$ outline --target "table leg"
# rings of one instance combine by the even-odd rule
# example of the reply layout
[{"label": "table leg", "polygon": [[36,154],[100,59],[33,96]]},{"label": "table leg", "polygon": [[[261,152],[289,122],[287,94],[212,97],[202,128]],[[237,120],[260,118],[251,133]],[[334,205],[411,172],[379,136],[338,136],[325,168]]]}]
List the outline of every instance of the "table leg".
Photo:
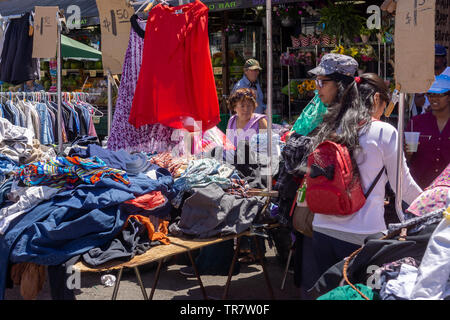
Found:
[{"label": "table leg", "polygon": [[113,291],[112,300],[116,300],[119,287],[123,271],[123,268],[120,268],[118,274],[118,276],[116,280],[115,286]]},{"label": "table leg", "polygon": [[153,285],[150,296],[149,300],[152,300],[154,295],[155,289],[156,291],[156,286],[159,279],[161,269],[162,265],[164,259],[160,259],[158,265]]},{"label": "table leg", "polygon": [[196,266],[195,263],[194,259],[192,257],[191,252],[192,251],[188,250],[188,255],[192,265],[194,271],[199,282],[199,283],[203,296],[205,300],[208,300],[208,298],[204,287],[199,274]]},{"label": "table leg", "polygon": [[132,268],[134,269],[138,282],[142,292],[143,296],[145,300],[148,300],[148,298],[145,287],[144,287],[138,268],[136,267]]},{"label": "table leg", "polygon": [[234,267],[238,257],[240,248],[240,243],[241,237],[238,237],[237,239],[236,246],[234,254],[232,261],[232,263],[230,267],[224,293],[222,299],[225,300],[227,299],[228,295],[229,288],[232,276],[234,269]]},{"label": "table leg", "polygon": [[281,286],[281,290],[284,290],[284,287],[287,275],[288,272],[291,259],[294,250],[292,247],[289,251],[289,253],[286,266],[284,273],[284,274]]},{"label": "table leg", "polygon": [[270,280],[267,273],[262,253],[257,239],[256,236],[252,236],[257,250],[257,254],[259,258],[263,271],[264,275],[271,299],[274,300],[274,295],[273,290],[271,285]]}]

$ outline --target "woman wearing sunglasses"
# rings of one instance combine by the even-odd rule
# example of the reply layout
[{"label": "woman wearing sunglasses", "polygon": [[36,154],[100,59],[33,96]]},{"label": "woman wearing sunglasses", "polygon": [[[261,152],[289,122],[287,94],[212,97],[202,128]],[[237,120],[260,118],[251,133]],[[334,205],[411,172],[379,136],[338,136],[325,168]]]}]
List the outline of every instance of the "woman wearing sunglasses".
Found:
[{"label": "woman wearing sunglasses", "polygon": [[[319,275],[323,273],[336,263],[348,256],[363,245],[364,239],[371,235],[377,234],[387,228],[384,218],[384,208],[385,186],[387,182],[396,190],[397,156],[397,147],[398,131],[391,125],[379,120],[389,100],[389,92],[385,82],[375,74],[371,73],[363,74],[359,77],[354,77],[355,66],[349,58],[345,58],[334,56],[327,58],[325,66],[322,59],[320,66],[310,71],[316,75],[321,98],[325,102],[330,104],[322,122],[313,138],[312,145],[313,149],[327,139],[344,145],[348,148],[353,164],[354,175],[358,176],[364,192],[366,192],[374,181],[379,172],[383,173],[360,210],[350,215],[343,216],[318,214],[314,214],[312,245]],[[403,200],[408,203],[412,202],[422,191],[412,178],[404,157],[403,174]],[[336,75],[335,69],[346,70]],[[347,83],[347,87],[342,88]]]},{"label": "woman wearing sunglasses", "polygon": [[450,77],[446,75],[438,75],[426,95],[430,103],[429,112],[412,117],[404,131],[411,131],[420,132],[419,140],[419,144],[416,152],[412,152],[406,151],[412,176],[422,188],[428,187],[431,183],[446,167],[450,161],[450,95]]}]

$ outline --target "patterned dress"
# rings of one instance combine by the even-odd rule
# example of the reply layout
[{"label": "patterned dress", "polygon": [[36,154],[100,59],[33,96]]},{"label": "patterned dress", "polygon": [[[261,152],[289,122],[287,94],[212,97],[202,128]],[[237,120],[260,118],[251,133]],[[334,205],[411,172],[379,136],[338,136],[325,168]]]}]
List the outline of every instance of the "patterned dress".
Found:
[{"label": "patterned dress", "polygon": [[110,137],[108,139],[108,149],[116,151],[120,149],[123,149],[129,152],[138,152],[159,153],[172,150],[177,145],[178,141],[172,141],[171,137],[174,129],[158,124],[141,126],[138,130],[128,122],[133,99],[142,61],[142,56],[144,44],[144,33],[146,21],[140,20],[137,16],[133,16],[131,21],[132,25],[129,42],[124,61],[122,77],[121,81],[112,124]]}]

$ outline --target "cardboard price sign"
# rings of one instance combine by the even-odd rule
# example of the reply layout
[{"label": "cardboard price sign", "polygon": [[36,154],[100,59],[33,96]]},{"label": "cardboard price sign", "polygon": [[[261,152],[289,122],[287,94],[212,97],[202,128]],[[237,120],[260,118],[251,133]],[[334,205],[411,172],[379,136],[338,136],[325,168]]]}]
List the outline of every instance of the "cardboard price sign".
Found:
[{"label": "cardboard price sign", "polygon": [[419,93],[428,91],[434,80],[434,61],[435,27],[435,0],[398,0],[397,3],[395,21],[395,73],[396,83],[400,85],[400,91],[407,93]]},{"label": "cardboard price sign", "polygon": [[131,26],[130,19],[134,12],[134,8],[127,4],[126,0],[96,0],[98,9],[100,14],[101,38],[102,58],[103,66],[105,73],[110,70],[112,74],[121,74],[125,55],[128,44],[130,30]]},{"label": "cardboard price sign", "polygon": [[57,14],[59,11],[59,7],[46,7],[36,6],[35,9],[34,25],[33,42],[33,47],[32,58],[53,58],[56,56],[57,44]]}]

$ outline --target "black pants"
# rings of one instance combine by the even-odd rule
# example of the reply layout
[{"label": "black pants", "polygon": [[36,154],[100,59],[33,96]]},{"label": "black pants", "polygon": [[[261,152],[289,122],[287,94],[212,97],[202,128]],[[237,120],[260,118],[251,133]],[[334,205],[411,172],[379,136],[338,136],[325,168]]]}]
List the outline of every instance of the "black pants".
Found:
[{"label": "black pants", "polygon": [[[331,267],[342,260],[361,247],[361,246],[347,242],[331,237],[319,232],[314,231],[312,239],[312,248],[314,252],[318,274],[318,278],[326,271]],[[315,279],[314,282],[318,280],[319,279]]]}]

